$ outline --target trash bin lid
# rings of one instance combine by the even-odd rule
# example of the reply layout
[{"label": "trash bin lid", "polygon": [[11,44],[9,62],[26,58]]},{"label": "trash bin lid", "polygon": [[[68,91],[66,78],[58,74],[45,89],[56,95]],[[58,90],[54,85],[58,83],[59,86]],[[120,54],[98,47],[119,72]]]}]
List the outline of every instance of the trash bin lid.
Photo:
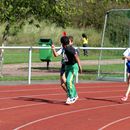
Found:
[{"label": "trash bin lid", "polygon": [[50,39],[41,39],[43,38],[39,39],[39,43],[38,41],[39,45],[42,45],[43,47],[43,44],[50,45],[52,45],[52,40]]}]

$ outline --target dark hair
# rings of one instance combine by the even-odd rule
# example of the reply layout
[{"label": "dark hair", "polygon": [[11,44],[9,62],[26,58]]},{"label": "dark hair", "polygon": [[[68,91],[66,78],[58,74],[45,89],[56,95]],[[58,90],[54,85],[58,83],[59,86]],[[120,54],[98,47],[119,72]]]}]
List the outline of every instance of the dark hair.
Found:
[{"label": "dark hair", "polygon": [[87,38],[86,34],[84,32],[82,35],[83,38]]},{"label": "dark hair", "polygon": [[69,41],[70,39],[72,43],[73,41],[73,36],[67,36],[69,37]]},{"label": "dark hair", "polygon": [[62,36],[60,40],[63,45],[68,45],[69,43],[69,38],[67,36],[63,36],[63,38]]}]

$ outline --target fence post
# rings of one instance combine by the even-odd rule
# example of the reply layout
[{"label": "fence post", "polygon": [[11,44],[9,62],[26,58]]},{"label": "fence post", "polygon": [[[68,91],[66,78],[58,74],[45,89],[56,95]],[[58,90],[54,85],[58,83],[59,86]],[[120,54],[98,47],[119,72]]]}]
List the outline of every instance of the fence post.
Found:
[{"label": "fence post", "polygon": [[124,63],[124,82],[128,81],[127,80],[127,76],[125,75],[127,75],[126,68],[126,64],[127,60],[125,58]]},{"label": "fence post", "polygon": [[29,56],[28,69],[28,84],[31,84],[31,68],[32,56],[32,47],[30,47],[29,50]]}]

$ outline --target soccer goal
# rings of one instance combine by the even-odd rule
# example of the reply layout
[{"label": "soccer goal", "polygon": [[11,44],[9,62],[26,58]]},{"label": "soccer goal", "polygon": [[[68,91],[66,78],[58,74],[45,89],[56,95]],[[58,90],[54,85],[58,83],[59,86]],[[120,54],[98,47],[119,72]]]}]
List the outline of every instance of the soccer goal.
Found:
[{"label": "soccer goal", "polygon": [[[130,9],[113,9],[106,12],[104,26],[103,30],[101,43],[101,47],[111,47],[114,49],[108,49],[110,50],[105,49],[101,49],[100,52],[98,68],[98,79],[107,80],[121,80],[125,81],[126,79],[126,72],[125,61],[122,60],[122,55],[125,49],[126,48],[130,47]],[[107,61],[106,63],[104,62]]]}]

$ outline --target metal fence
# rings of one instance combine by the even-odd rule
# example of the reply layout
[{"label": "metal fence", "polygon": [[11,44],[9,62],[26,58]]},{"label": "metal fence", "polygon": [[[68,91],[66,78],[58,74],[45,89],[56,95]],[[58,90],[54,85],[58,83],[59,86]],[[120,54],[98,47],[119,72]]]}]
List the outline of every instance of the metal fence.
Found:
[{"label": "metal fence", "polygon": [[[31,46],[3,46],[5,47],[0,47],[0,49],[6,49],[4,50],[9,49],[21,49],[28,50],[28,79],[27,83],[30,84],[31,84],[32,70],[31,72],[32,68],[32,50],[47,49],[51,47],[45,47]],[[127,48],[117,48],[103,47],[76,47],[80,50],[87,49],[90,51],[91,50],[97,50],[101,52],[101,51],[106,50],[112,50],[110,51],[115,50],[124,50]],[[99,55],[98,62],[98,69],[97,76],[100,77],[101,64],[100,61],[102,60],[100,56]],[[123,77],[123,81],[126,81],[126,67],[124,62],[124,68]],[[78,77],[77,75],[76,82],[78,82]],[[60,48],[61,47],[56,47],[56,49]],[[3,66],[2,63],[1,66]]]}]

